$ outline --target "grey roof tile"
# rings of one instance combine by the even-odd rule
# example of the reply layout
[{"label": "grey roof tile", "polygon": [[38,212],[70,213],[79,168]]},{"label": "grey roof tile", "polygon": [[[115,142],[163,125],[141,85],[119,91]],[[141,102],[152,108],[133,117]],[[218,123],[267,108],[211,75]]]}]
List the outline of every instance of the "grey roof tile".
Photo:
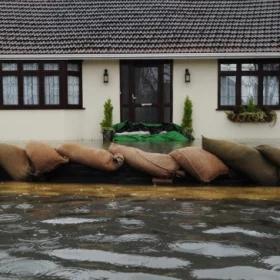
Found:
[{"label": "grey roof tile", "polygon": [[100,54],[171,53],[244,52],[280,52],[280,0],[0,0],[0,54]]}]

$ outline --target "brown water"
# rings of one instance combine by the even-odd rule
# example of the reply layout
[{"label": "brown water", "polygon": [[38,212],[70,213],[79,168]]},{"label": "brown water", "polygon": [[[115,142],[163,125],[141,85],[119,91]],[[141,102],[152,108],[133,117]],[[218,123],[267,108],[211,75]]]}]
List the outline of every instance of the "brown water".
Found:
[{"label": "brown water", "polygon": [[280,202],[224,201],[152,200],[145,201],[129,199],[96,199],[85,196],[61,196],[49,198],[34,196],[2,196],[0,204],[0,279],[72,279],[103,280],[107,279],[118,280],[145,280],[197,279],[268,280],[280,279]]}]

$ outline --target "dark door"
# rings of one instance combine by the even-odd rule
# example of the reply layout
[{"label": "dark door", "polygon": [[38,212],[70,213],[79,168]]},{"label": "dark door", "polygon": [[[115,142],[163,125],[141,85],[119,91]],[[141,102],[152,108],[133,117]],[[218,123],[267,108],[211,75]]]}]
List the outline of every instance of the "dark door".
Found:
[{"label": "dark door", "polygon": [[126,61],[121,63],[121,117],[122,121],[128,120],[136,122],[142,121],[151,123],[168,122],[172,122],[172,76],[171,78],[172,67],[171,62],[167,61]]}]

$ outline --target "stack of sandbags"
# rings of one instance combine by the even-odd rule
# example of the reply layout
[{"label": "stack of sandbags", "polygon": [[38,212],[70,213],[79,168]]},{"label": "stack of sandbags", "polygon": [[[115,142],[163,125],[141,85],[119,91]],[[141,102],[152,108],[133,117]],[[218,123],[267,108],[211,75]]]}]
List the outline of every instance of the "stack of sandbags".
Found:
[{"label": "stack of sandbags", "polygon": [[30,175],[31,175],[32,171],[27,154],[26,154],[25,150],[13,145],[5,144],[0,144],[0,165],[9,175],[12,179],[19,181],[23,180],[27,180]]},{"label": "stack of sandbags", "polygon": [[[274,150],[270,148],[262,146],[257,149],[240,144],[228,141],[211,139],[204,137],[202,141],[203,149],[213,154],[219,158],[227,165],[234,170],[239,172],[251,179],[254,182],[261,185],[277,185],[279,182],[279,174],[277,165],[277,161],[279,164],[279,159]],[[280,149],[277,154],[280,155]]]},{"label": "stack of sandbags", "polygon": [[109,148],[110,152],[115,155],[119,154],[123,155],[125,162],[132,167],[136,169],[147,173],[154,177],[158,178],[167,179],[171,178],[175,176],[181,176],[183,175],[177,162],[169,155],[165,154],[153,153],[145,152],[139,149],[132,147],[128,147],[123,145],[113,144]]},{"label": "stack of sandbags", "polygon": [[206,183],[208,183],[220,176],[228,174],[229,170],[227,166],[218,158],[214,155],[198,147],[187,147],[185,148],[177,149],[170,153],[170,156],[175,159],[180,166],[189,174],[200,181]]},{"label": "stack of sandbags", "polygon": [[33,142],[29,142],[26,146],[26,152],[30,160],[31,164],[33,168],[33,175],[38,176],[51,171],[55,169],[61,165],[69,162],[68,158],[60,155],[54,148],[47,144],[39,142],[31,141]]},{"label": "stack of sandbags", "polygon": [[110,171],[115,171],[120,168],[123,164],[124,158],[121,153],[117,153],[113,154],[106,150],[102,149],[92,148],[73,143],[68,143],[70,144],[65,144],[61,146],[56,151],[63,156],[69,158],[71,162],[79,163],[99,170]]}]

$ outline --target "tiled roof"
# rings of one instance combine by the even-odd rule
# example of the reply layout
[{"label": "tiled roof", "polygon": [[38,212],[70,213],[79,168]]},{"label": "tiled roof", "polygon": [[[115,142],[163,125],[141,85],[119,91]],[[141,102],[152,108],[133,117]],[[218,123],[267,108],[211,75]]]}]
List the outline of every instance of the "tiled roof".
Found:
[{"label": "tiled roof", "polygon": [[226,52],[230,53],[249,52],[280,52],[280,0],[0,0],[0,55],[12,54],[135,54],[172,53],[219,53]]}]

